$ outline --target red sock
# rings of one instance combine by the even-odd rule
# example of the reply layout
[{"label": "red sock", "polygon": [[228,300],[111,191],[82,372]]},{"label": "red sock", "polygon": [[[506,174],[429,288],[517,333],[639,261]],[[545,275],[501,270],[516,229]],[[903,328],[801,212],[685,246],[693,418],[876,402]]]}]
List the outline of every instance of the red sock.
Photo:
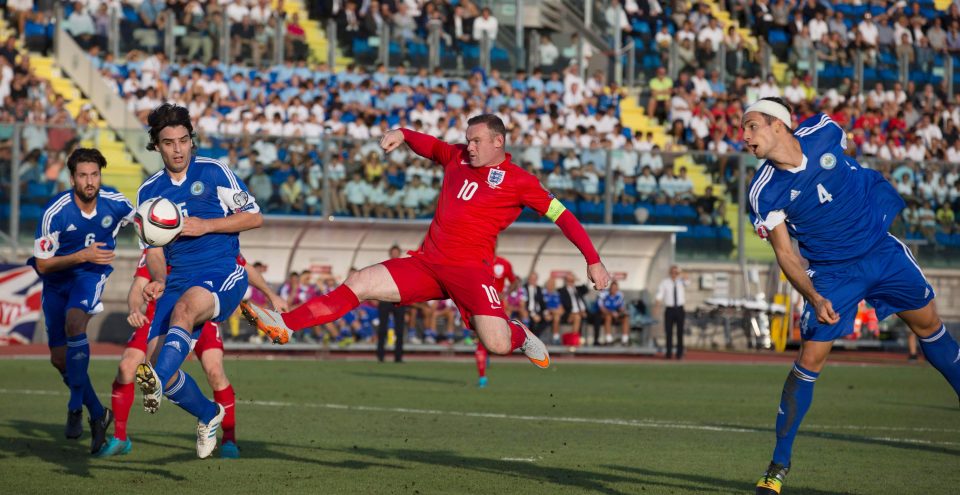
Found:
[{"label": "red sock", "polygon": [[129,414],[135,397],[134,385],[132,382],[127,384],[121,384],[115,379],[112,386],[111,405],[114,416],[114,436],[120,440],[126,440],[127,437],[126,430]]},{"label": "red sock", "polygon": [[214,400],[225,408],[225,415],[220,426],[223,432],[222,443],[227,441],[236,442],[235,433],[235,394],[231,384],[219,391],[214,391]]},{"label": "red sock", "polygon": [[282,315],[284,321],[287,326],[295,331],[335,321],[359,305],[359,301],[355,293],[347,285],[341,285],[332,291],[326,294],[312,298],[297,308]]},{"label": "red sock", "polygon": [[475,358],[479,377],[485,377],[488,358],[489,354],[487,349],[482,343],[478,343],[477,347],[475,351]]},{"label": "red sock", "polygon": [[525,341],[527,337],[526,333],[522,327],[511,321],[507,321],[511,332],[511,351],[515,350],[521,347]]}]

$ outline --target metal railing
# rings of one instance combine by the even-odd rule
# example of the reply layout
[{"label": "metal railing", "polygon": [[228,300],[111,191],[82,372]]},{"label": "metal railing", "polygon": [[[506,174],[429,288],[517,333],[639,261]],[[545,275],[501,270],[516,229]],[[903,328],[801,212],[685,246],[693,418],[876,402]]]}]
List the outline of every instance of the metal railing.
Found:
[{"label": "metal railing", "polygon": [[[625,149],[577,148],[557,149],[529,146],[509,146],[514,161],[540,177],[542,182],[586,223],[614,225],[649,224],[675,224],[710,227],[719,236],[726,227],[725,242],[711,252],[703,244],[679,245],[680,257],[690,254],[709,259],[746,262],[745,244],[752,228],[746,218],[744,198],[748,171],[756,162],[752,156],[743,154],[722,155],[693,152],[663,153]],[[407,151],[383,157],[375,141],[358,141],[327,136],[294,139],[256,135],[229,136],[199,135],[197,154],[223,160],[244,179],[266,212],[311,214],[326,217],[341,215],[354,216],[344,195],[346,185],[353,173],[357,171],[368,185],[387,189],[392,183],[399,192],[407,187],[415,174],[422,174],[438,187],[441,176],[437,167]],[[0,216],[0,229],[8,235],[0,240],[13,248],[28,246],[39,216],[37,208],[50,198],[37,196],[37,183],[50,185],[46,175],[29,167],[38,167],[39,160],[24,162],[22,134],[28,124],[14,123],[11,140],[0,144],[11,146],[13,167],[4,182],[2,205],[9,213]],[[688,215],[699,197],[688,191],[672,194],[662,180],[654,191],[641,188],[639,179],[644,167],[657,171],[688,169],[701,169],[716,193],[715,211],[712,216]],[[258,165],[271,174],[281,174],[288,164],[303,190],[296,204],[289,204],[280,196],[282,187],[261,176],[255,179],[257,165],[249,163],[254,145],[269,144],[278,151],[276,158]],[[938,167],[954,170],[955,165],[936,162],[919,163],[862,159],[861,164],[898,176],[932,170]],[[939,265],[960,266],[960,256],[945,247],[918,241],[920,258]],[[410,208],[414,217],[430,217],[430,201]],[[55,191],[70,187],[62,172],[51,188]],[[520,221],[542,221],[538,215],[529,212],[521,216]],[[740,214],[729,215],[727,205],[735,205]],[[68,150],[55,156],[63,161]],[[24,204],[31,206],[25,215]]]}]

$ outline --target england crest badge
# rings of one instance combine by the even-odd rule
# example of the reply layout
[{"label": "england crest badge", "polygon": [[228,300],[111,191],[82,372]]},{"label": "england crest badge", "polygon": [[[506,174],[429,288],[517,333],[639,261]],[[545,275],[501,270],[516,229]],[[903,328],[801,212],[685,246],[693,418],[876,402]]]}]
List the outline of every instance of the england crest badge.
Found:
[{"label": "england crest badge", "polygon": [[488,174],[487,183],[490,187],[495,189],[504,181],[505,175],[505,171],[495,168],[490,169]]}]

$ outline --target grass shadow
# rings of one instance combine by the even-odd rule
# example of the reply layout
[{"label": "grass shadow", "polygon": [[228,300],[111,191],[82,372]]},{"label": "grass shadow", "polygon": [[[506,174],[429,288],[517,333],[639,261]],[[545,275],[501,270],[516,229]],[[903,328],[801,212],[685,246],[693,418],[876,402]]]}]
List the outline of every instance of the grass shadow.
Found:
[{"label": "grass shadow", "polygon": [[468,383],[463,380],[459,380],[442,378],[415,376],[396,373],[370,372],[360,372],[352,371],[344,374],[347,374],[360,377],[378,378],[386,378],[396,380],[445,384],[461,385],[465,385]]},{"label": "grass shadow", "polygon": [[[381,460],[396,460],[401,462],[422,464],[426,468],[446,467],[456,469],[462,469],[495,476],[517,477],[536,482],[554,484],[586,493],[600,493],[614,495],[637,493],[648,488],[657,487],[673,490],[683,490],[692,493],[714,493],[728,490],[713,488],[718,485],[733,486],[735,482],[731,480],[715,480],[708,478],[697,480],[677,479],[668,481],[653,479],[652,475],[638,477],[636,473],[612,472],[542,465],[530,462],[509,461],[483,457],[468,456],[448,451],[405,449],[379,449],[360,447],[349,449],[330,449],[337,453],[365,456]],[[749,486],[739,482],[736,487],[741,491]],[[615,487],[614,484],[626,484],[630,487]]]},{"label": "grass shadow", "polygon": [[[692,472],[682,473],[655,470],[638,467],[633,467],[610,465],[606,465],[602,467],[621,472],[630,473],[637,476],[661,478],[666,478],[692,485],[690,488],[699,490],[704,485],[740,493],[753,491],[753,482],[744,480],[731,480],[701,475]],[[826,491],[798,486],[787,485],[790,494],[820,495],[841,495],[849,492]]]},{"label": "grass shadow", "polygon": [[[800,431],[796,434],[799,436],[842,441],[867,445],[875,445],[921,452],[943,454],[951,456],[960,456],[960,448],[952,448],[944,446],[924,443],[907,439],[901,440],[840,433],[825,431],[816,431],[804,430],[801,423]],[[714,426],[722,428],[735,428],[774,435],[774,429],[726,423],[722,424],[713,424],[707,423],[708,426]]]}]

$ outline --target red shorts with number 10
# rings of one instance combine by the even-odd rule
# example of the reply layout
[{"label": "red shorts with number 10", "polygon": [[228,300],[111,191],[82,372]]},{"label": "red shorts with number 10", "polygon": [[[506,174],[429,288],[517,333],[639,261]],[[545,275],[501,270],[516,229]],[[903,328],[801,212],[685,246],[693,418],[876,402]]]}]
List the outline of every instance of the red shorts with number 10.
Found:
[{"label": "red shorts with number 10", "polygon": [[[193,350],[197,358],[200,358],[205,351],[212,349],[216,349],[223,350],[223,344],[218,325],[216,323],[208,321],[204,326],[199,338],[196,342]],[[147,349],[147,339],[150,327],[150,323],[153,319],[156,307],[156,301],[152,301],[148,303],[145,316],[149,320],[146,324],[137,329],[131,336],[126,344],[126,348],[130,348],[137,349],[145,353]]]},{"label": "red shorts with number 10", "polygon": [[481,264],[470,266],[455,266],[430,263],[418,255],[409,257],[386,260],[382,264],[387,268],[398,288],[401,299],[400,304],[405,305],[432,300],[452,299],[459,309],[464,325],[470,328],[471,317],[481,315],[508,319],[494,285],[494,279],[491,267]]}]

